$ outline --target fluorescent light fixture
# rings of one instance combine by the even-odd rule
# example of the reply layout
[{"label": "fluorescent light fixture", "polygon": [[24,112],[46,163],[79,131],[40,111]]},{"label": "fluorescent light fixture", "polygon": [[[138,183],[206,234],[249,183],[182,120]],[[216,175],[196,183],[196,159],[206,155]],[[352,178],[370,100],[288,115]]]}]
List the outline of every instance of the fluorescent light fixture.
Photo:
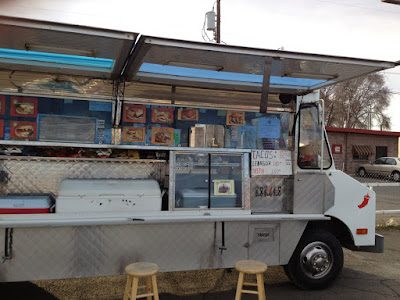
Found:
[{"label": "fluorescent light fixture", "polygon": [[281,76],[284,77],[302,78],[313,79],[320,79],[329,80],[333,79],[338,78],[338,75],[323,74],[313,73],[292,72],[291,72],[288,72]]},{"label": "fluorescent light fixture", "polygon": [[225,68],[223,66],[219,66],[203,64],[188,63],[182,62],[171,61],[167,63],[167,65],[180,67],[196,69],[210,70],[215,71],[221,71]]},{"label": "fluorescent light fixture", "polygon": [[33,51],[18,50],[12,49],[0,48],[0,63],[36,66],[40,68],[46,67],[70,69],[109,73],[113,69],[115,61],[111,59],[89,57],[85,56],[70,55],[53,53]]},{"label": "fluorescent light fixture", "polygon": [[29,43],[25,43],[25,49],[28,51],[33,51],[42,52],[53,53],[69,55],[82,56],[92,57],[96,57],[96,51],[94,50],[78,49],[68,48],[53,46],[44,45]]},{"label": "fluorescent light fixture", "polygon": [[[211,70],[207,70],[196,68],[181,67],[177,66],[147,63],[143,63],[140,68],[136,76],[151,77],[142,73],[152,74],[151,78],[165,78],[164,75],[169,76],[175,76],[177,81],[180,78],[185,78],[186,81],[189,78],[193,78],[197,81],[202,79],[207,80],[211,79],[216,80],[236,82],[239,84],[242,82],[251,83],[257,83],[261,84],[263,81],[263,76],[261,75],[228,72]],[[324,83],[327,80],[304,78],[285,77],[277,76],[270,76],[270,85],[277,85],[291,87],[289,86],[302,87],[310,87],[315,85]]]}]

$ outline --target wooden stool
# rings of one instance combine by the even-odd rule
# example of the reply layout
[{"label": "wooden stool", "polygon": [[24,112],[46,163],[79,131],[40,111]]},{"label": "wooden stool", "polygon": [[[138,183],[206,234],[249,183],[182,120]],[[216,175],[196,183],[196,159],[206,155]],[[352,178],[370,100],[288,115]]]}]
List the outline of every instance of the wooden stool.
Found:
[{"label": "wooden stool", "polygon": [[[244,260],[236,262],[235,269],[239,271],[239,275],[236,294],[235,300],[240,300],[242,293],[254,294],[258,295],[258,300],[264,300],[266,299],[264,287],[263,273],[267,270],[267,265],[259,261],[251,260]],[[257,279],[257,283],[252,283],[244,282],[244,274],[255,274]],[[249,286],[253,286],[257,287],[257,290],[247,290],[243,289],[243,285]]]},{"label": "wooden stool", "polygon": [[[147,300],[151,300],[153,296],[155,300],[159,300],[156,278],[156,274],[159,270],[157,264],[146,262],[139,262],[128,265],[125,269],[125,271],[128,275],[126,287],[123,300],[127,300],[129,299],[133,300],[141,298],[147,297]],[[143,278],[143,276],[146,280],[146,286],[138,286],[139,278]],[[137,295],[138,289],[146,287],[146,293]]]}]

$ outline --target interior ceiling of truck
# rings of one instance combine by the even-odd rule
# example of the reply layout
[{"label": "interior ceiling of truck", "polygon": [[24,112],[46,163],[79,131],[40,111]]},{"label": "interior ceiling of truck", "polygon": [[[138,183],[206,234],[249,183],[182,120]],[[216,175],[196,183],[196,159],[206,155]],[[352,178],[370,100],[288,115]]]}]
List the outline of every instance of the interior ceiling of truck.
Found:
[{"label": "interior ceiling of truck", "polygon": [[[128,87],[125,93],[126,99],[153,99],[156,93],[160,100],[174,102],[178,100],[182,102],[187,97],[211,103],[218,102],[218,97],[229,104],[229,98],[236,99],[242,104],[260,105],[260,101],[274,100],[270,95],[286,94],[299,95],[306,94],[316,89],[362,75],[394,67],[397,63],[391,62],[379,61],[261,49],[142,36],[135,33],[6,17],[0,17],[0,70],[18,72],[45,73],[50,75],[79,76],[90,79],[125,80]],[[48,81],[57,80],[57,77],[49,76]],[[77,93],[84,93],[87,89],[77,89]]]}]

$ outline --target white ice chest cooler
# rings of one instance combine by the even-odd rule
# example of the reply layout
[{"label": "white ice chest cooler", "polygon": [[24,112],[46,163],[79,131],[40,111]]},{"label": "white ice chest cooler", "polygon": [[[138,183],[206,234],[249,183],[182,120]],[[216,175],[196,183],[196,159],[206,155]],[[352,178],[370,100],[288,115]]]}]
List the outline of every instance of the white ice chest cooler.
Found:
[{"label": "white ice chest cooler", "polygon": [[56,213],[101,212],[136,212],[161,211],[161,207],[162,203],[160,187],[156,180],[108,179],[66,179],[61,183],[56,201]]}]

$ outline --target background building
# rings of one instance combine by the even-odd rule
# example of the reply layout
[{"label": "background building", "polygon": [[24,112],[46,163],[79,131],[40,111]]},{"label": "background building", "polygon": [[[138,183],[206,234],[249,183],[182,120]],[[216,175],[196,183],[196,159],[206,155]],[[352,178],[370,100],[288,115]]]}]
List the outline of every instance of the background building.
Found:
[{"label": "background building", "polygon": [[329,141],[336,168],[350,174],[355,173],[360,165],[369,162],[373,161],[378,158],[386,156],[390,156],[397,157],[399,154],[399,142],[400,132],[395,132],[368,130],[358,129],[340,128],[326,127]]}]

